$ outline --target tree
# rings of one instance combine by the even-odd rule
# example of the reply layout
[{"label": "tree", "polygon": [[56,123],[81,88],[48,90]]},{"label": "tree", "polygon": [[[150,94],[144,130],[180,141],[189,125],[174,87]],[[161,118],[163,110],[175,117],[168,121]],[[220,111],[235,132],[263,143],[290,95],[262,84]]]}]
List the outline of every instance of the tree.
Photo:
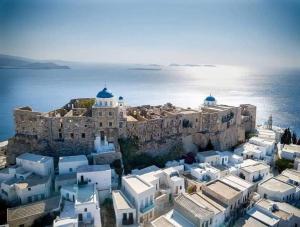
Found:
[{"label": "tree", "polygon": [[299,137],[297,144],[298,145],[300,145],[300,139]]},{"label": "tree", "polygon": [[281,138],[281,143],[284,144],[290,144],[292,139],[292,136],[289,128],[285,129],[283,134]]},{"label": "tree", "polygon": [[188,193],[191,194],[195,192],[196,192],[197,188],[197,186],[196,185],[192,185],[188,187],[187,190]]},{"label": "tree", "polygon": [[297,144],[297,136],[295,132],[293,132],[292,137],[292,142],[293,144]]}]

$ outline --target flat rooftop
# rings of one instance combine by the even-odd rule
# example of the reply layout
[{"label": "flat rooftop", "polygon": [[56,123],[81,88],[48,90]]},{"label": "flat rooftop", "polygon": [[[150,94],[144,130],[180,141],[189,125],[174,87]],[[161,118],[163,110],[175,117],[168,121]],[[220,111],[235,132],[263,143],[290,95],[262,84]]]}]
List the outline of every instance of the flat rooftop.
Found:
[{"label": "flat rooftop", "polygon": [[246,166],[241,168],[242,169],[247,172],[250,173],[252,173],[268,169],[270,169],[270,166],[267,165],[262,163],[258,163],[258,164]]},{"label": "flat rooftop", "polygon": [[281,193],[292,189],[296,187],[292,185],[279,180],[273,177],[261,183],[260,185],[268,190],[272,191],[276,191],[281,192]]},{"label": "flat rooftop", "polygon": [[159,217],[153,221],[152,220],[152,225],[156,227],[176,227],[173,223],[172,225],[172,221],[171,223],[165,216],[161,216]]},{"label": "flat rooftop", "polygon": [[176,203],[182,207],[185,208],[186,211],[192,213],[194,216],[202,218],[208,218],[213,216],[214,214],[214,212],[196,201],[195,199],[188,194],[180,194],[179,196],[175,198],[175,203]]},{"label": "flat rooftop", "polygon": [[284,170],[281,174],[281,175],[285,176],[294,181],[299,182],[300,182],[300,171],[299,171],[292,169],[288,169]]},{"label": "flat rooftop", "polygon": [[128,182],[127,183],[132,189],[133,190],[138,194],[142,193],[152,188],[152,186],[146,183],[140,179],[136,176],[127,176],[129,177],[124,177],[124,181]]},{"label": "flat rooftop", "polygon": [[110,165],[106,164],[104,165],[87,165],[79,166],[77,169],[77,173],[88,172],[104,171],[111,170]]},{"label": "flat rooftop", "polygon": [[7,220],[8,222],[31,217],[38,214],[45,214],[51,211],[60,209],[59,208],[60,200],[60,196],[57,196],[44,200],[32,203],[25,205],[7,209]]},{"label": "flat rooftop", "polygon": [[199,152],[197,155],[205,157],[214,156],[219,155],[216,151],[212,150],[211,151],[207,151]]},{"label": "flat rooftop", "polygon": [[56,175],[55,177],[55,181],[58,181],[56,182],[61,181],[74,179],[75,181],[77,180],[76,173],[67,173],[69,174]]},{"label": "flat rooftop", "polygon": [[88,161],[85,155],[77,155],[75,156],[63,156],[59,157],[59,163],[70,162],[84,161],[88,162]]},{"label": "flat rooftop", "polygon": [[241,193],[240,191],[234,188],[219,180],[217,180],[213,182],[208,184],[207,185],[208,188],[221,196],[226,199],[229,200],[235,197]]},{"label": "flat rooftop", "polygon": [[19,159],[20,159],[36,162],[43,163],[47,162],[51,160],[53,160],[53,158],[48,156],[39,155],[37,154],[28,153],[24,153],[20,155],[16,158]]},{"label": "flat rooftop", "polygon": [[228,175],[226,176],[221,179],[220,180],[229,185],[240,190],[241,191],[245,191],[245,190],[250,188],[254,185],[253,184],[234,175]]},{"label": "flat rooftop", "polygon": [[97,192],[94,186],[95,185],[91,185],[87,184],[86,185],[82,185],[78,186],[78,188],[77,195],[75,203],[77,204],[88,203],[95,203],[99,202],[97,200],[96,194]]},{"label": "flat rooftop", "polygon": [[268,225],[263,223],[248,215],[245,215],[245,217],[240,218],[235,222],[233,226],[236,227],[242,227],[240,226],[245,227],[268,227]]},{"label": "flat rooftop", "polygon": [[224,210],[222,210],[210,203],[201,196],[201,194],[195,193],[194,193],[190,195],[194,200],[196,202],[203,205],[205,207],[214,212],[215,215],[223,211]]},{"label": "flat rooftop", "polygon": [[50,176],[40,176],[35,174],[31,174],[23,180],[20,180],[20,178],[16,184],[17,187],[21,189],[26,189],[24,188],[32,187],[38,185],[47,183],[49,180]]},{"label": "flat rooftop", "polygon": [[[154,221],[155,223],[155,226],[158,227],[172,227],[170,226],[179,227],[196,227],[195,225],[188,220],[178,212],[177,211],[173,209],[174,210],[169,211],[166,215],[162,216],[159,218]],[[156,220],[158,221],[156,222],[155,222]]]},{"label": "flat rooftop", "polygon": [[116,201],[116,207],[118,210],[129,209],[133,209],[133,207],[126,198],[121,191],[116,190],[112,192],[112,196],[114,201]]},{"label": "flat rooftop", "polygon": [[293,144],[289,145],[285,144],[282,150],[286,151],[287,152],[295,152],[300,153],[300,145],[295,145]]},{"label": "flat rooftop", "polygon": [[273,226],[277,224],[279,222],[279,218],[275,218],[260,211],[255,207],[251,208],[251,209],[247,211],[247,214],[256,219],[269,226]]}]

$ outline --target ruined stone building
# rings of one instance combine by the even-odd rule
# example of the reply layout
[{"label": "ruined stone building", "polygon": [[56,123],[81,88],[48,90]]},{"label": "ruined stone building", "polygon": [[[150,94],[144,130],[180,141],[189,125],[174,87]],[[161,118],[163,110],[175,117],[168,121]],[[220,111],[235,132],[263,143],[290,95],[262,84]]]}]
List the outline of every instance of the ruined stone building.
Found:
[{"label": "ruined stone building", "polygon": [[256,121],[256,107],[249,104],[244,104],[237,107],[217,104],[216,99],[210,95],[205,99],[203,105],[198,109],[176,107],[169,103],[161,106],[153,106],[147,105],[135,107],[127,107],[122,96],[116,99],[109,89],[105,88],[97,94],[96,98],[87,98],[73,99],[63,107],[46,113],[33,111],[30,107],[22,107],[14,110],[15,136],[10,139],[8,149],[10,162],[19,154],[30,151],[56,157],[64,155],[87,154],[100,149],[103,144],[114,144],[118,149],[118,138],[134,138],[138,141],[141,152],[160,152],[168,149],[175,144],[181,142],[187,150],[198,148],[205,148],[209,139],[216,149],[224,150],[232,147],[245,140],[245,133],[255,129]]}]

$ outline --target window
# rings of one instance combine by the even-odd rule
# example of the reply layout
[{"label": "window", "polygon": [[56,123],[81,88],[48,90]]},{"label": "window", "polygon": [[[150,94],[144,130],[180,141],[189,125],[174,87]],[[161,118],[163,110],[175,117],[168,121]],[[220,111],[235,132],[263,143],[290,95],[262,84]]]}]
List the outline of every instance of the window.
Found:
[{"label": "window", "polygon": [[62,139],[62,133],[60,131],[59,135],[59,139]]},{"label": "window", "polygon": [[119,122],[119,128],[122,128],[123,126],[123,122]]},{"label": "window", "polygon": [[109,127],[112,127],[112,122],[109,122]]},{"label": "window", "polygon": [[111,100],[110,102],[110,106],[114,105],[113,104]]},{"label": "window", "polygon": [[31,203],[32,201],[32,197],[30,196],[29,195],[27,199],[28,203]]},{"label": "window", "polygon": [[108,104],[106,100],[105,105],[106,107]]},{"label": "window", "polygon": [[73,140],[74,136],[74,133],[70,133],[70,136]]},{"label": "window", "polygon": [[82,136],[80,137],[85,138],[85,133],[82,133]]},{"label": "window", "polygon": [[87,208],[84,208],[84,211],[87,212]]},{"label": "window", "polygon": [[103,126],[102,122],[100,122],[99,125],[101,128]]},{"label": "window", "polygon": [[69,168],[69,172],[73,172],[73,169],[71,168]]},{"label": "window", "polygon": [[[99,112],[99,116],[102,116],[102,112]],[[101,103],[101,105],[102,105],[102,104]]]},{"label": "window", "polygon": [[28,191],[31,191],[31,188],[29,186]]},{"label": "window", "polygon": [[112,116],[112,112],[110,110],[109,115],[110,116]]}]

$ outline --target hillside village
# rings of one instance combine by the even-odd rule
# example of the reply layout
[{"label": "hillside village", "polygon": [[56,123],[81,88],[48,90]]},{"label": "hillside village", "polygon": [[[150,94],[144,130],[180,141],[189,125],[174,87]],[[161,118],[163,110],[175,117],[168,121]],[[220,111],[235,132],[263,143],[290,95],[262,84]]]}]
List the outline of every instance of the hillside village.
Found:
[{"label": "hillside village", "polygon": [[208,96],[198,109],[176,107],[171,104],[156,106],[127,107],[122,96],[117,99],[105,88],[97,94],[96,99],[75,99],[62,108],[48,113],[35,112],[29,107],[17,108],[14,113],[16,129],[15,137],[0,143],[1,166],[0,173],[0,190],[1,206],[6,208],[5,214],[1,211],[1,224],[12,227],[43,226],[65,227],[90,226],[100,227],[105,226],[201,227],[242,226],[246,227],[255,226],[300,226],[300,146],[291,142],[283,143],[282,138],[285,133],[283,129],[273,126],[272,116],[264,125],[256,126],[256,107],[248,104],[243,104],[238,107],[219,105],[213,96]]}]

